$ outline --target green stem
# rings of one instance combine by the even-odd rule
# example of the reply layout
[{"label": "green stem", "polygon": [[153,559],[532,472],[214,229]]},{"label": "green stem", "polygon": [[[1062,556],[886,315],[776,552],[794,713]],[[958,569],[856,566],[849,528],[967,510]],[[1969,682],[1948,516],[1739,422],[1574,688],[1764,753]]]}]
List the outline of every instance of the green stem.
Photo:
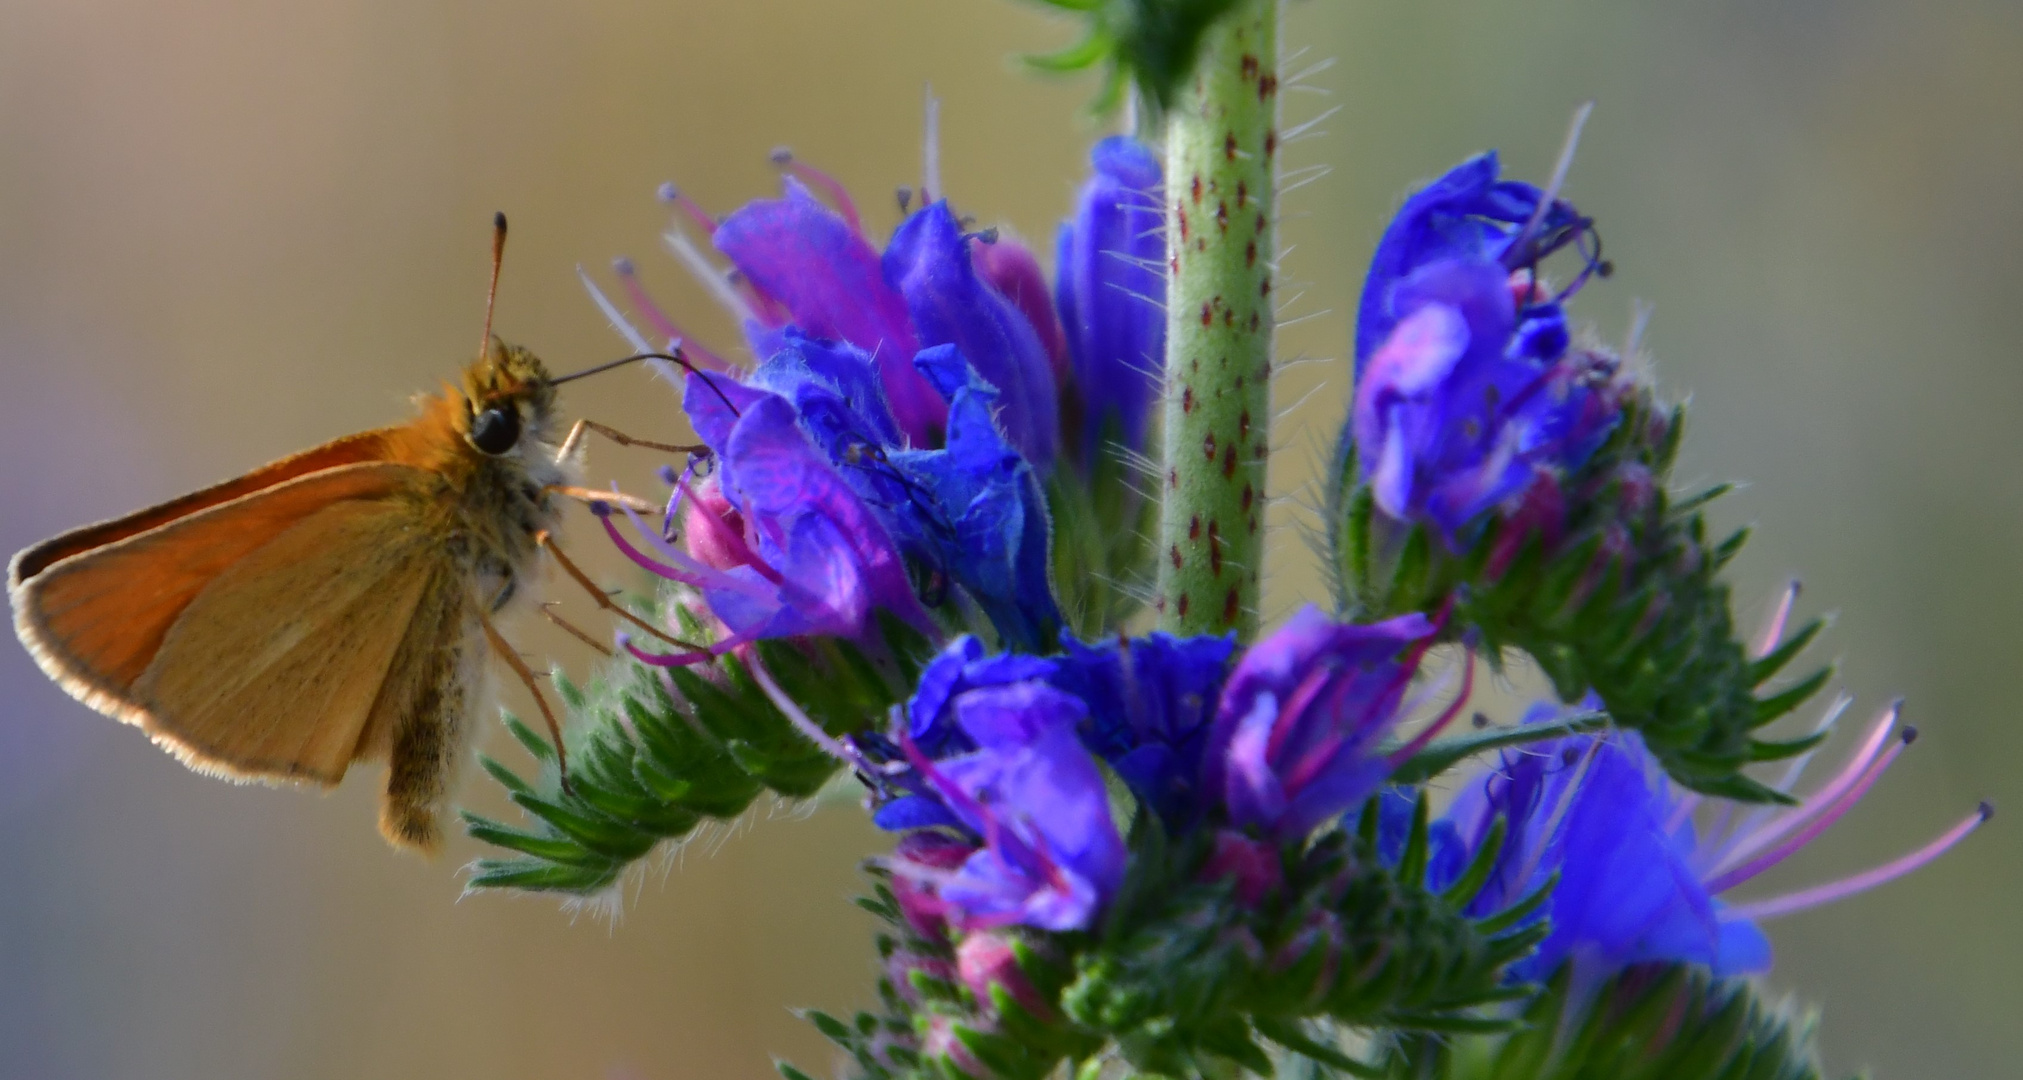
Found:
[{"label": "green stem", "polygon": [[1172,276],[1168,290],[1164,435],[1164,493],[1158,547],[1160,571],[1155,601],[1161,629],[1182,634],[1237,632],[1245,640],[1256,636],[1268,454],[1273,330],[1272,269],[1275,259],[1278,0],[1243,0],[1206,32],[1196,71],[1168,116],[1166,129],[1167,245]]}]

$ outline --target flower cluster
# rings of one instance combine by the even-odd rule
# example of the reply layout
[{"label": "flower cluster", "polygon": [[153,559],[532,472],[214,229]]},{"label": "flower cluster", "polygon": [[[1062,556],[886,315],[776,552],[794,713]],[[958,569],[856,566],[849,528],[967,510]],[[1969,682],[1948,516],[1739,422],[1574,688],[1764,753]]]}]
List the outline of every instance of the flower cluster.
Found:
[{"label": "flower cluster", "polygon": [[[1791,805],[1739,811],[1727,804],[1708,820],[1697,814],[1709,800],[1669,780],[1636,732],[1617,731],[1552,739],[1507,752],[1467,781],[1430,833],[1432,854],[1426,870],[1430,887],[1446,888],[1489,848],[1487,883],[1473,904],[1484,915],[1543,888],[1550,896],[1538,914],[1551,931],[1513,975],[1544,980],[1567,964],[1577,986],[1593,987],[1637,964],[1659,962],[1702,966],[1718,976],[1760,974],[1772,966],[1771,944],[1757,923],[1851,896],[1914,871],[1947,851],[1993,815],[1986,802],[1928,844],[1898,859],[1839,881],[1769,898],[1732,903],[1724,896],[1808,845],[1856,804],[1918,735],[1915,728],[1898,726],[1899,702],[1885,709],[1863,733],[1856,750],[1830,780],[1800,797],[1795,791],[1808,760],[1802,757],[1784,769],[1774,785]],[[1389,857],[1397,859],[1412,810],[1412,798],[1393,788],[1377,807]],[[1788,594],[1762,639],[1764,652],[1778,644],[1792,594]],[[1548,724],[1565,711],[1549,701],[1532,706],[1522,724]],[[1816,729],[1826,732],[1851,702],[1843,696],[1827,708]]]},{"label": "flower cluster", "polygon": [[[1265,640],[1238,654],[1230,638],[1119,637],[1092,645],[1074,642],[1061,657],[988,656],[976,638],[962,637],[928,665],[892,736],[867,740],[904,767],[880,772],[888,795],[878,800],[877,821],[890,829],[938,828],[972,849],[957,876],[902,853],[893,864],[898,877],[939,898],[957,929],[1009,921],[1055,930],[1087,928],[1122,881],[1124,854],[1098,759],[1177,832],[1216,828],[1275,842],[1297,840],[1375,793],[1409,749],[1382,748],[1403,711],[1405,693],[1435,630],[1426,618],[1414,615],[1371,626],[1342,625],[1309,606]],[[1032,897],[1062,895],[1031,911]]]},{"label": "flower cluster", "polygon": [[[667,521],[685,524],[684,553],[667,532],[644,531],[636,544],[606,521],[619,545],[642,567],[698,590],[727,633],[713,650],[651,658],[658,663],[689,663],[754,639],[817,634],[859,639],[877,608],[920,622],[923,604],[959,624],[966,600],[1008,648],[1040,653],[1054,649],[1063,621],[1049,581],[1049,514],[1043,485],[1064,456],[1082,473],[1110,449],[1143,450],[1162,358],[1164,276],[1157,233],[1160,166],[1144,146],[1119,136],[1096,146],[1093,173],[1060,231],[1058,286],[1050,291],[1032,253],[997,230],[967,231],[947,200],[923,196],[880,252],[870,245],[855,204],[839,182],[783,153],[786,193],[715,220],[670,185],[662,194],[704,231],[733,269],[722,273],[678,230],[669,239],[739,319],[758,364],[740,376],[711,351],[692,346],[638,284],[628,260],[617,266],[639,316],[710,369],[688,375],[682,403],[709,453],[715,476],[677,478]],[[593,284],[600,306],[642,351],[651,345]]]},{"label": "flower cluster", "polygon": [[[1347,436],[1353,439],[1359,465],[1380,509],[1397,519],[1427,523],[1458,551],[1465,532],[1489,511],[1519,503],[1534,486],[1587,460],[1615,425],[1617,408],[1607,381],[1615,371],[1612,357],[1574,346],[1563,304],[1603,267],[1592,223],[1564,201],[1527,183],[1499,179],[1499,162],[1492,152],[1463,163],[1409,199],[1378,243],[1359,306],[1355,343],[1356,389]],[[1540,276],[1540,262],[1565,246],[1578,249],[1584,264],[1572,282],[1554,293]]]},{"label": "flower cluster", "polygon": [[[489,883],[608,882],[660,838],[742,810],[764,788],[796,797],[847,766],[895,847],[875,864],[887,1015],[820,1021],[867,1075],[1043,1076],[1114,1053],[1146,1075],[1272,1069],[1256,1039],[1353,1075],[1445,1075],[1443,1032],[1598,1031],[1568,1011],[1597,993],[1650,994],[1652,969],[1700,980],[1636,1017],[1704,1015],[1772,961],[1761,921],[1861,891],[1928,863],[1987,819],[1986,806],[1922,849],[1852,879],[1765,900],[1729,896],[1839,820],[1911,741],[1888,710],[1836,776],[1800,797],[1798,773],[1845,703],[1800,738],[1768,743],[1753,735],[1816,693],[1826,674],[1764,690],[1818,629],[1785,633],[1795,589],[1753,645],[1737,640],[1719,571],[1735,544],[1708,544],[1695,509],[1673,507],[1664,486],[1679,425],[1606,349],[1581,343],[1565,305],[1607,269],[1592,221],[1548,187],[1503,179],[1493,153],[1468,160],[1409,198],[1380,240],[1360,302],[1331,533],[1345,582],[1337,610],[1306,606],[1254,641],[1143,630],[1121,606],[1078,606],[1061,557],[1148,500],[1126,476],[1157,444],[1170,262],[1160,158],[1139,141],[1105,138],[1057,240],[1053,279],[1017,239],[956,212],[935,178],[899,196],[902,220],[879,248],[843,185],[782,151],[785,193],[715,219],[671,186],[662,195],[729,267],[674,229],[668,243],[737,318],[753,361],[737,365],[688,338],[619,262],[630,317],[592,284],[594,298],[641,352],[654,351],[636,318],[682,358],[682,405],[699,441],[658,522],[603,508],[604,529],[625,556],[662,579],[667,648],[622,639],[633,676],[592,741],[580,789],[512,788],[546,832],[474,825],[528,858],[484,869]],[[1536,660],[1557,693],[1517,722],[1448,733],[1471,700],[1475,670],[1521,650]],[[1738,1076],[1758,1052],[1796,1061],[1796,1036],[1749,1006],[1750,1038],[1703,1053]],[[1377,1063],[1353,1060],[1320,1034],[1328,1024],[1396,1029]],[[1435,818],[1426,781],[1467,760],[1483,761]],[[1554,287],[1542,265],[1562,251],[1578,257],[1571,281]],[[1742,768],[1787,758],[1782,775],[1758,780]],[[1700,1054],[1664,1032],[1651,1053]],[[1516,1034],[1488,1054],[1534,1054]]]}]

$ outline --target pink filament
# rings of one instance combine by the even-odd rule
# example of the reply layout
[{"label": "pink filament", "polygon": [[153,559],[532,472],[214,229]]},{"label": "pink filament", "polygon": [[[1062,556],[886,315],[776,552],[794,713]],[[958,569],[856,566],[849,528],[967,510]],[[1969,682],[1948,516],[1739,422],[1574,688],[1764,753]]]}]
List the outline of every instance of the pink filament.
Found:
[{"label": "pink filament", "polygon": [[671,182],[662,185],[659,194],[661,200],[673,205],[684,212],[707,235],[713,236],[720,223],[697,203]]},{"label": "pink filament", "polygon": [[704,650],[691,652],[670,654],[660,654],[650,653],[640,649],[627,638],[622,636],[621,646],[636,659],[645,664],[661,667],[687,666],[711,660],[717,655],[714,650]]},{"label": "pink filament", "polygon": [[1883,865],[1840,880],[1782,896],[1730,907],[1723,914],[1724,919],[1760,920],[1792,913],[1839,900],[1873,888],[1921,868],[1957,844],[1992,816],[1992,806],[1984,802],[1981,807],[1924,847]]},{"label": "pink filament", "polygon": [[1709,894],[1717,894],[1742,883],[1769,869],[1809,843],[1828,828],[1862,798],[1908,744],[1908,740],[1899,740],[1880,756],[1870,768],[1839,798],[1823,806],[1812,821],[1794,835],[1753,860],[1720,874],[1705,884]]},{"label": "pink filament", "polygon": [[1760,633],[1752,655],[1760,659],[1774,650],[1783,636],[1788,620],[1800,591],[1800,584],[1794,580],[1787,587],[1780,598],[1776,607]]},{"label": "pink filament", "polygon": [[1862,746],[1835,777],[1801,804],[1761,829],[1743,839],[1720,860],[1720,867],[1730,867],[1783,836],[1830,805],[1862,778],[1882,747],[1897,719],[1902,702],[1894,702],[1878,716]]},{"label": "pink filament", "polygon": [[844,185],[831,174],[793,158],[789,158],[780,165],[783,170],[822,192],[845,220],[852,232],[861,236],[863,231],[858,209]]},{"label": "pink filament", "polygon": [[1415,755],[1427,745],[1459,715],[1471,697],[1474,679],[1475,655],[1472,646],[1466,650],[1463,665],[1463,682],[1459,694],[1444,712],[1409,742],[1391,755],[1387,763],[1394,769]]},{"label": "pink filament", "polygon": [[727,370],[728,364],[722,357],[698,343],[681,329],[653,300],[638,280],[631,260],[619,260],[613,267],[633,305],[659,333],[670,340],[681,344],[683,354],[706,368],[719,371]]}]

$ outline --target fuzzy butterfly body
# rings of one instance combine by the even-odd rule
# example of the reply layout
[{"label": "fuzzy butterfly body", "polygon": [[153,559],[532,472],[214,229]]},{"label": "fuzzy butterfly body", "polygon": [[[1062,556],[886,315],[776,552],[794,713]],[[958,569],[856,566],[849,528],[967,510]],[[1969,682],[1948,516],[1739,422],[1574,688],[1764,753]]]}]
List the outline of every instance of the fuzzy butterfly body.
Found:
[{"label": "fuzzy butterfly body", "polygon": [[238,781],[338,783],[354,760],[388,763],[379,827],[395,845],[432,852],[441,842],[440,818],[485,680],[487,617],[518,593],[538,562],[541,534],[557,523],[552,487],[569,483],[573,467],[555,439],[555,385],[539,360],[525,350],[493,341],[456,386],[423,400],[421,414],[406,424],[342,438],[160,506],[64,534],[22,551],[11,561],[8,584],[18,634],[44,671],[69,693],[101,712],[142,729],[193,769]]}]

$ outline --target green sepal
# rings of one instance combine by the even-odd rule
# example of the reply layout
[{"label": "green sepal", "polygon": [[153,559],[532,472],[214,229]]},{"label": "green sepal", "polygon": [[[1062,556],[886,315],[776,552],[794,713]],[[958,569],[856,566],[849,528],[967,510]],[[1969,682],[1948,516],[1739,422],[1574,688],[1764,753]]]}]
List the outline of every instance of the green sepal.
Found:
[{"label": "green sepal", "polygon": [[1491,730],[1469,735],[1435,741],[1395,769],[1387,782],[1398,785],[1415,785],[1424,783],[1462,761],[1483,752],[1603,730],[1609,723],[1608,713],[1598,711],[1582,711],[1548,722]]},{"label": "green sepal", "polygon": [[[466,814],[466,829],[477,839],[517,853],[519,857],[476,863],[468,889],[502,888],[587,894],[607,888],[631,865],[661,842],[686,837],[705,819],[733,820],[766,790],[787,798],[811,797],[841,767],[783,716],[735,656],[692,668],[655,669],[624,656],[610,663],[586,688],[558,679],[557,688],[569,718],[564,728],[571,784],[564,790],[555,751],[541,735],[508,714],[505,725],[539,766],[534,777],[522,777],[489,758],[483,766],[529,818],[522,828]],[[755,648],[769,672],[826,732],[841,734],[877,725],[914,682],[929,645],[918,632],[881,612],[881,637],[868,646],[832,639],[760,642]],[[679,604],[666,606],[684,634],[701,636]]]}]

